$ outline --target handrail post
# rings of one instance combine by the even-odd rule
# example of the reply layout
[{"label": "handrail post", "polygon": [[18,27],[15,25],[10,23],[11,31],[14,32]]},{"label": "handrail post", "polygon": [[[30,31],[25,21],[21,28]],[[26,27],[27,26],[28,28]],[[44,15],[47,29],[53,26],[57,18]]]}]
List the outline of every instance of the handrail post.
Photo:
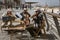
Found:
[{"label": "handrail post", "polygon": [[[48,23],[48,20],[46,15],[45,12],[43,12],[46,21],[46,24],[47,24],[47,31],[49,31],[49,23]],[[45,11],[45,10],[44,10]]]},{"label": "handrail post", "polygon": [[[59,35],[60,37],[60,30],[59,27],[60,29],[59,23],[57,17],[53,16],[53,19],[57,29]],[[52,12],[53,14],[53,10],[52,8]]]},{"label": "handrail post", "polygon": [[56,27],[58,31],[59,37],[60,35],[60,31],[59,27],[60,29],[59,23],[57,17],[54,17],[53,15],[53,19],[55,23]]}]

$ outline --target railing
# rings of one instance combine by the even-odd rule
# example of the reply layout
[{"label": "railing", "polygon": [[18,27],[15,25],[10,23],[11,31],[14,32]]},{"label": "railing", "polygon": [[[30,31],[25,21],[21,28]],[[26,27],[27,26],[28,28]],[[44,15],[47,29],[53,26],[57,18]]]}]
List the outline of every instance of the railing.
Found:
[{"label": "railing", "polygon": [[[47,26],[48,24],[47,29],[56,36],[58,40],[60,39],[60,34],[59,31],[60,33],[59,28],[60,28],[59,23],[60,20],[58,20],[60,17],[60,15],[59,15],[55,13],[49,13],[45,11],[43,11],[43,12],[46,20]],[[48,15],[48,16],[47,17],[47,15]]]}]

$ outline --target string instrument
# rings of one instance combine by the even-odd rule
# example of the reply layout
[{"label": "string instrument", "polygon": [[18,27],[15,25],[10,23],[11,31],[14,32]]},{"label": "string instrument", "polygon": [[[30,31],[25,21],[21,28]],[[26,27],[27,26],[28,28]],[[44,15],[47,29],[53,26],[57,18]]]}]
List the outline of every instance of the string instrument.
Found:
[{"label": "string instrument", "polygon": [[33,18],[37,16],[39,14],[35,13],[31,18]]},{"label": "string instrument", "polygon": [[37,15],[39,14],[36,13],[30,18],[33,18],[32,22],[33,21],[37,21]]},{"label": "string instrument", "polygon": [[30,20],[29,17],[31,17],[27,14],[25,14],[25,16],[24,21],[25,25],[29,25],[30,24]]}]

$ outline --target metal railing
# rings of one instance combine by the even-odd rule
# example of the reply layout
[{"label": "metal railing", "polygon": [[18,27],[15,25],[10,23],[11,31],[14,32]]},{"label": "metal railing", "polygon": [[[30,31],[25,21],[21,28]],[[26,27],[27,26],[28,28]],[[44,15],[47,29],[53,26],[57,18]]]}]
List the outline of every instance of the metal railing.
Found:
[{"label": "metal railing", "polygon": [[[49,13],[45,11],[45,12],[43,11],[46,16],[46,19],[49,25],[49,27],[47,29],[49,29],[50,33],[53,33],[57,37],[58,40],[60,40],[60,36],[59,35],[60,33],[59,33],[59,29],[58,29],[59,25],[57,25],[59,22],[58,21],[60,21],[60,20],[57,19],[57,18],[60,18],[60,15],[57,14],[55,13]],[[56,17],[54,18],[54,17]],[[48,15],[48,16],[47,16]],[[56,18],[56,19],[55,18]],[[57,23],[58,22],[58,23]],[[50,28],[50,29],[49,28]]]}]

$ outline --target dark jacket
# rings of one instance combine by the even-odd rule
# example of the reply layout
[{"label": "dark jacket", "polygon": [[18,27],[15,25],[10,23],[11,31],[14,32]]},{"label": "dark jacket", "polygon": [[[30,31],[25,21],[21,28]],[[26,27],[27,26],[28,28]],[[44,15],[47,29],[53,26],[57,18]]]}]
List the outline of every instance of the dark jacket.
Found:
[{"label": "dark jacket", "polygon": [[32,16],[27,12],[23,12],[19,14],[22,16],[21,20],[24,20],[25,16],[23,15],[26,14],[30,16],[28,17]]}]

